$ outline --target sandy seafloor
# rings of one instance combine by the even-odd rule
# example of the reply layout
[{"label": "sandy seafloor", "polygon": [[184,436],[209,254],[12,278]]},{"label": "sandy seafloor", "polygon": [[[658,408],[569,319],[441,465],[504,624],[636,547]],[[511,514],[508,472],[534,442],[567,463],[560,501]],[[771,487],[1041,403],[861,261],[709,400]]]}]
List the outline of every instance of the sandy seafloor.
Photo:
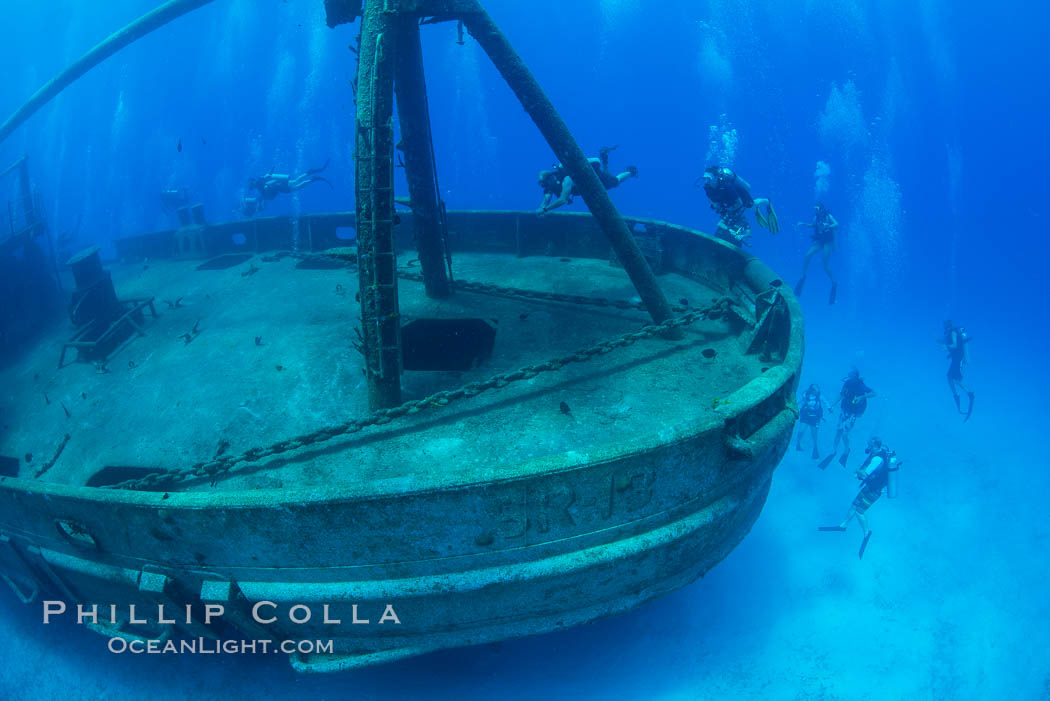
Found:
[{"label": "sandy seafloor", "polygon": [[[831,314],[820,308],[809,322],[803,384],[816,380],[832,395],[850,363],[856,361],[879,394],[855,429],[853,465],[859,462],[864,438],[877,431],[904,459],[899,500],[880,500],[869,513],[874,534],[863,561],[857,559],[860,531],[855,524],[847,534],[816,532],[816,525],[836,523],[856,493],[856,480],[835,465],[821,472],[806,452],[791,450],[776,472],[764,513],[744,542],[703,580],[628,614],[569,631],[481,647],[441,652],[391,665],[322,677],[296,676],[282,656],[132,656],[107,653],[104,638],[66,623],[41,626],[39,605],[24,606],[0,589],[0,699],[115,699],[171,698],[450,699],[1050,699],[1050,527],[1044,513],[1049,480],[1039,438],[1050,424],[1039,394],[1045,385],[1030,348],[988,331],[974,341],[972,379],[979,397],[972,422],[962,425],[942,378],[947,365],[933,339],[940,330],[939,319],[913,327],[889,319],[846,329],[847,307]],[[833,428],[825,423],[820,439],[826,452]]]}]

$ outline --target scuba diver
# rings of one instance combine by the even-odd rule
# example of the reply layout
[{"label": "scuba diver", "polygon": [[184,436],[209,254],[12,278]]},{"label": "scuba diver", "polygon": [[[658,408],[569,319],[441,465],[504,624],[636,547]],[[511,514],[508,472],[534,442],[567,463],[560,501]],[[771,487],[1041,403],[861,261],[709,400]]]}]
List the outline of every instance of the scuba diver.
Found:
[{"label": "scuba diver", "polygon": [[716,236],[739,247],[748,242],[751,235],[750,225],[745,215],[748,208],[754,207],[756,222],[774,234],[779,231],[778,219],[770,201],[764,198],[754,198],[751,193],[749,184],[731,169],[723,166],[708,166],[701,177],[693,185],[703,188],[714,210],[718,213],[720,218],[716,230]]},{"label": "scuba diver", "polygon": [[838,526],[819,526],[818,530],[826,532],[845,532],[850,521],[855,515],[862,530],[863,538],[857,557],[862,558],[872,534],[867,521],[866,512],[881,496],[884,488],[888,498],[897,498],[897,473],[902,462],[898,460],[894,452],[877,437],[871,437],[865,450],[867,457],[855,474],[862,483],[862,487],[849,508],[843,521]]},{"label": "scuba diver", "polygon": [[822,252],[823,266],[831,283],[831,289],[829,299],[829,304],[834,304],[836,299],[837,285],[829,264],[829,259],[836,246],[836,230],[839,224],[833,215],[822,203],[818,203],[815,207],[814,219],[812,223],[798,222],[797,226],[805,226],[813,229],[812,238],[813,243],[806,255],[801,276],[794,289],[795,296],[800,296],[806,279],[807,270],[811,259],[818,251]]},{"label": "scuba diver", "polygon": [[249,216],[262,211],[268,201],[275,199],[280,193],[288,194],[297,191],[314,182],[324,182],[334,189],[333,185],[326,179],[316,174],[326,170],[329,161],[320,167],[308,170],[304,173],[294,177],[286,174],[278,174],[270,173],[262,177],[252,178],[249,182],[249,188],[257,191],[259,196],[246,196],[242,203],[242,212]]},{"label": "scuba diver", "polygon": [[856,422],[866,409],[868,399],[876,396],[875,391],[868,387],[861,378],[858,370],[852,369],[844,380],[839,396],[840,406],[840,415],[834,440],[832,454],[826,457],[818,466],[822,469],[826,468],[837,453],[839,442],[843,442],[844,450],[838,462],[845,467],[850,451],[849,434]]},{"label": "scuba diver", "polygon": [[[825,408],[831,409],[822,397],[818,384],[811,384],[804,393],[799,403],[799,419],[801,423],[809,427],[813,445],[812,448],[811,459],[816,459],[820,457],[818,449],[818,427],[823,418]],[[802,440],[805,433],[805,429],[800,429],[796,443],[796,450],[803,451]]]},{"label": "scuba diver", "polygon": [[[568,172],[562,164],[558,163],[550,170],[543,170],[538,174],[537,182],[544,192],[543,200],[537,212],[541,215],[549,211],[571,203],[574,197],[580,194]],[[609,153],[618,147],[611,147],[602,147],[599,152],[599,158],[589,158],[588,161],[606,190],[611,190],[631,177],[638,177],[638,168],[629,164],[622,173],[615,175],[608,169]]]},{"label": "scuba diver", "polygon": [[[961,369],[963,364],[969,362],[968,344],[970,339],[965,329],[955,326],[951,320],[944,320],[944,336],[937,341],[946,346],[950,363],[947,375],[948,384],[958,411],[965,415],[964,424],[972,415],[974,400],[974,393],[964,384]],[[957,387],[966,392],[969,402],[968,409],[964,412],[961,408],[960,398]]]}]

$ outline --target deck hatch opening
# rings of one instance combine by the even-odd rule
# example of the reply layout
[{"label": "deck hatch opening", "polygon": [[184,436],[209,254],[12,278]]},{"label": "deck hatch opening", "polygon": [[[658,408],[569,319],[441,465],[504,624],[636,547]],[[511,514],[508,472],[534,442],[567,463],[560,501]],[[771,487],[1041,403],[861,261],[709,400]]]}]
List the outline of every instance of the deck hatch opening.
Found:
[{"label": "deck hatch opening", "polygon": [[497,328],[486,320],[477,318],[454,319],[424,318],[410,321],[402,327],[403,363],[404,370],[431,371],[461,371],[470,369],[492,356]]},{"label": "deck hatch opening", "polygon": [[[141,479],[156,474],[168,472],[166,468],[131,466],[106,466],[93,474],[86,482],[87,487],[106,487],[130,480]],[[163,491],[159,486],[155,491]],[[142,491],[154,491],[147,488]]]},{"label": "deck hatch opening", "polygon": [[17,477],[19,472],[20,462],[18,458],[4,456],[0,456],[0,477]]}]

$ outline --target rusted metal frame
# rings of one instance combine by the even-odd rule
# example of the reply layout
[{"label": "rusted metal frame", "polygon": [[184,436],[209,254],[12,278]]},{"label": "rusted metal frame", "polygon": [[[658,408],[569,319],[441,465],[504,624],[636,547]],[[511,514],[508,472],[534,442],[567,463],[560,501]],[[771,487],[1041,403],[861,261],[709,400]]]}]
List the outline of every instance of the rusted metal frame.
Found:
[{"label": "rusted metal frame", "polygon": [[433,156],[432,139],[419,27],[416,17],[402,14],[396,21],[398,35],[394,83],[401,136],[400,148],[404,155],[405,172],[411,198],[412,217],[416,245],[427,296],[433,298],[444,298],[452,293],[445,267],[446,247],[440,201],[436,182],[436,167]]},{"label": "rusted metal frame", "polygon": [[356,123],[356,206],[358,238],[358,260],[362,331],[370,409],[375,410],[397,406],[401,403],[401,345],[394,236],[393,159],[393,95],[394,51],[397,32],[397,12],[387,12],[384,0],[367,0],[361,24]]},{"label": "rusted metal frame", "polygon": [[[418,19],[427,18],[427,23],[446,21],[454,21],[459,18],[460,13],[471,9],[470,5],[462,0],[385,0],[385,10],[416,16]],[[353,22],[364,14],[364,3],[360,0],[324,0],[327,26],[334,27],[340,24]]]},{"label": "rusted metal frame", "polygon": [[131,303],[133,305],[118,318],[94,341],[78,341],[77,338],[90,330],[90,326],[78,331],[73,340],[63,344],[58,365],[59,369],[63,368],[66,350],[70,348],[81,349],[91,349],[106,341],[122,323],[127,323],[141,336],[146,336],[145,331],[129,317],[134,314],[148,307],[153,317],[156,317],[153,297],[149,298],[137,298],[119,302],[123,304]]}]

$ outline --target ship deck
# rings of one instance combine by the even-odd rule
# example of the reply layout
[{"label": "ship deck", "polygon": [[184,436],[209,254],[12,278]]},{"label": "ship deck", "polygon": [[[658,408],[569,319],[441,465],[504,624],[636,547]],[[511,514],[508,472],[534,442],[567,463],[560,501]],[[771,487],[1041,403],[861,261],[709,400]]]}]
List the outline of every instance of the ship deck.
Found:
[{"label": "ship deck", "polygon": [[[369,414],[362,358],[353,345],[358,314],[356,273],[351,269],[297,269],[293,256],[268,262],[260,255],[228,269],[198,270],[201,261],[158,261],[110,265],[118,298],[154,297],[158,317],[146,316],[145,337],[134,338],[110,357],[103,372],[92,363],[77,362],[56,368],[62,345],[73,332],[68,323],[58,323],[19,359],[0,370],[1,454],[21,457],[19,478],[33,477],[69,436],[57,460],[38,480],[81,485],[106,465],[182,469],[221,453],[237,454]],[[603,459],[602,454],[666,441],[709,422],[719,422],[724,400],[769,366],[743,350],[743,340],[721,319],[693,323],[679,340],[649,339],[553,372],[254,463],[242,463],[217,480],[195,479],[180,484],[179,490],[217,491],[340,486],[347,492],[400,492],[504,479]],[[482,318],[497,328],[493,356],[462,372],[405,372],[401,380],[406,401],[544,361],[638,329],[649,320],[645,311],[507,298],[462,291],[445,300],[427,299],[419,282],[401,280],[399,290],[402,318]],[[465,252],[456,256],[456,279],[629,301],[636,295],[624,271],[603,260]],[[659,278],[668,300],[702,306],[728,293],[671,272]],[[189,343],[181,336],[197,329]]]}]

